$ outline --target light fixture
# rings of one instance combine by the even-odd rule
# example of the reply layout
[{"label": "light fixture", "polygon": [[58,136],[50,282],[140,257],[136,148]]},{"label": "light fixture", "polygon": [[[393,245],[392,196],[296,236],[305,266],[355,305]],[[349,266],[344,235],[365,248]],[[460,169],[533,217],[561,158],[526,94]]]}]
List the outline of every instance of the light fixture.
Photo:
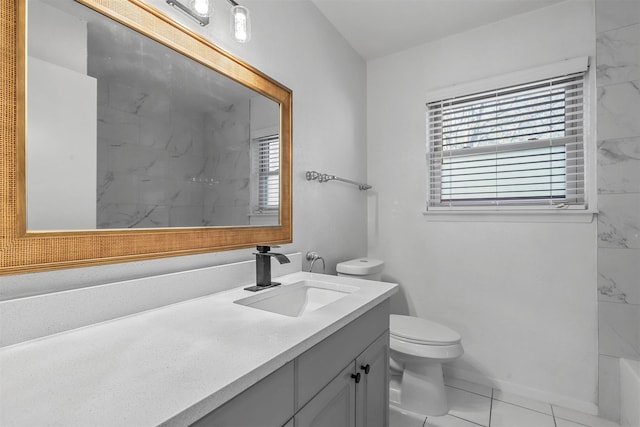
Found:
[{"label": "light fixture", "polygon": [[179,0],[166,0],[166,3],[176,8],[189,16],[198,22],[201,26],[205,26],[209,24],[210,20],[209,16],[212,11],[208,0],[191,0],[191,7],[186,6]]},{"label": "light fixture", "polygon": [[[234,0],[226,0],[232,5],[231,12],[231,32],[236,41],[240,43],[247,43],[251,38],[251,26],[249,14],[249,10],[245,7],[240,5]],[[207,26],[210,22],[210,17],[213,11],[211,4],[213,0],[189,0],[189,7],[182,2],[186,0],[166,0],[166,3],[178,9],[196,21],[202,26]]]},{"label": "light fixture", "polygon": [[250,25],[249,10],[245,7],[233,2],[231,4],[235,3],[231,10],[231,30],[234,37],[237,42],[244,43],[248,42],[251,37],[251,30]]},{"label": "light fixture", "polygon": [[199,16],[206,17],[210,16],[211,13],[209,0],[192,0],[191,4],[193,9]]}]

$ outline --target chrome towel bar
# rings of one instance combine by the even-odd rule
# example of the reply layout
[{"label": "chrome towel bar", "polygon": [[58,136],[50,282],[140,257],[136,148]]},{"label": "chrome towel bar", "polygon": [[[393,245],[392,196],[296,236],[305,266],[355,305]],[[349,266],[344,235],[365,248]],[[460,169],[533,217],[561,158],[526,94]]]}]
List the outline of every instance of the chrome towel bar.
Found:
[{"label": "chrome towel bar", "polygon": [[313,180],[317,180],[321,183],[327,182],[333,180],[339,181],[347,183],[358,186],[359,190],[363,191],[368,190],[373,187],[365,183],[360,183],[350,180],[341,178],[334,175],[324,174],[314,171],[306,171],[306,179],[309,181]]}]

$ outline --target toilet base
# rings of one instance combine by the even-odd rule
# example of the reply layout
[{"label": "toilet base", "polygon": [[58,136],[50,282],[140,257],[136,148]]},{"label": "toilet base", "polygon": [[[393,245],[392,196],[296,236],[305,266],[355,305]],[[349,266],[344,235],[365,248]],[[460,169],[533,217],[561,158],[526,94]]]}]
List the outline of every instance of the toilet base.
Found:
[{"label": "toilet base", "polygon": [[438,362],[423,361],[419,363],[405,363],[401,376],[392,375],[390,379],[390,404],[414,413],[423,414],[427,416],[438,416],[447,414],[449,410],[447,402],[442,370],[442,364]]},{"label": "toilet base", "polygon": [[[389,408],[390,418],[390,422],[389,426],[394,427],[409,424],[418,426],[422,426],[424,422],[426,415],[413,412],[398,406],[393,403],[390,403]],[[397,419],[398,421],[394,423]]]}]

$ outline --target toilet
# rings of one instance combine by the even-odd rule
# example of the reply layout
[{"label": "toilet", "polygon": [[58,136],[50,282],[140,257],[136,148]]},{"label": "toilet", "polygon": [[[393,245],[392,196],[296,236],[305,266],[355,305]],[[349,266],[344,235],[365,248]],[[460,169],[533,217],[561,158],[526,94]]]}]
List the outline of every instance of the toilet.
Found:
[{"label": "toilet", "polygon": [[[429,416],[445,415],[449,411],[443,379],[442,364],[460,357],[464,353],[459,333],[438,323],[417,317],[392,314],[390,318],[390,404],[406,411]],[[384,265],[383,261],[370,258],[358,258],[336,264],[338,276],[380,281]]]}]

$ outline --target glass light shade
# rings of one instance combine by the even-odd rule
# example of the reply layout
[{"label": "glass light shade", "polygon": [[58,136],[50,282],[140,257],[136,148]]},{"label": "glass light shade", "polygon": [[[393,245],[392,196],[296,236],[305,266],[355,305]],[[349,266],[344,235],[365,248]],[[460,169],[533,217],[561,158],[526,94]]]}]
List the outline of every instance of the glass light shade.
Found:
[{"label": "glass light shade", "polygon": [[199,15],[204,17],[210,15],[212,11],[211,8],[209,0],[192,0],[191,2],[191,6],[194,12]]},{"label": "glass light shade", "polygon": [[232,7],[231,16],[231,27],[235,40],[241,43],[245,43],[249,41],[251,37],[251,27],[250,23],[249,10],[245,7],[238,5]]}]

